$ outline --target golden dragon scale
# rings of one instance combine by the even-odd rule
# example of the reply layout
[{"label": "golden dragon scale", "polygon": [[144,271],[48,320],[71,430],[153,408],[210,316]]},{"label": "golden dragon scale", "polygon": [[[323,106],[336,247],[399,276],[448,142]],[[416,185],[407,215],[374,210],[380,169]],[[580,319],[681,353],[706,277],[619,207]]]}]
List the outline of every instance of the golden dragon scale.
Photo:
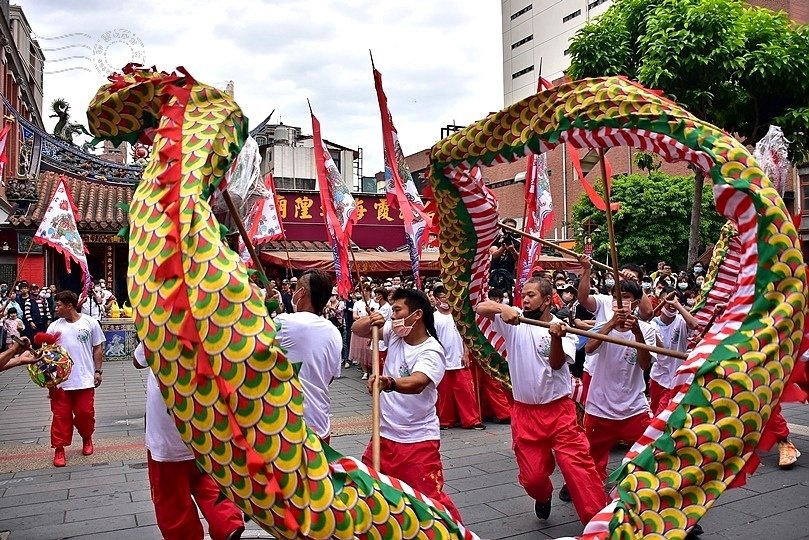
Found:
[{"label": "golden dragon scale", "polygon": [[450,518],[446,508],[396,480],[370,470],[357,460],[338,455],[307,429],[303,417],[303,395],[292,361],[285,358],[275,338],[275,326],[237,254],[224,246],[208,200],[241,147],[248,131],[246,120],[231,96],[194,80],[187,72],[167,73],[129,65],[101,88],[87,110],[93,135],[116,142],[141,140],[153,144],[152,154],[129,208],[129,258],[128,287],[139,339],[144,343],[149,365],[158,378],[162,394],[185,443],[193,450],[198,465],[218,483],[223,494],[265,529],[280,538],[472,539],[477,537]]},{"label": "golden dragon scale", "polygon": [[613,477],[617,482],[613,501],[585,527],[584,538],[682,538],[729,486],[742,481],[758,462],[753,451],[794,367],[803,334],[806,299],[806,268],[799,248],[797,232],[780,197],[747,149],[724,131],[696,118],[663,96],[618,76],[565,83],[523,100],[440,141],[431,149],[431,181],[437,204],[442,282],[449,288],[453,314],[473,355],[494,377],[507,382],[508,370],[502,357],[491,344],[473,310],[476,302],[486,298],[489,247],[498,233],[496,204],[474,167],[518,160],[568,142],[579,148],[630,146],[656,152],[670,161],[685,160],[711,175],[716,209],[731,221],[738,233],[739,272],[726,309],[691,353],[676,377],[676,396],[629,452]]}]

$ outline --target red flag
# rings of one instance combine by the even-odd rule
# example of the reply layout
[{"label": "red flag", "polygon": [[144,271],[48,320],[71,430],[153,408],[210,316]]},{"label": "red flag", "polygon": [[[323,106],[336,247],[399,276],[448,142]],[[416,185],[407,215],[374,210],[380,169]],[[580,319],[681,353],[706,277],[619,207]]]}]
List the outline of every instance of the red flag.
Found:
[{"label": "red flag", "polygon": [[9,123],[4,126],[0,131],[0,181],[3,181],[5,177],[5,167],[8,161],[5,151],[6,144],[8,135],[11,128],[11,124]]},{"label": "red flag", "polygon": [[33,239],[37,244],[50,246],[64,256],[67,269],[70,273],[70,261],[72,260],[78,264],[83,274],[83,295],[87,294],[92,285],[91,278],[86,257],[87,250],[77,229],[76,218],[77,211],[63,175],[46,210],[41,223]]},{"label": "red flag", "polygon": [[338,293],[341,298],[349,298],[352,288],[349,265],[349,240],[352,227],[357,218],[357,210],[356,203],[322,139],[319,120],[311,113],[313,132],[313,142],[319,190],[326,228],[330,238],[333,252]]},{"label": "red flag", "polygon": [[[585,191],[593,204],[599,211],[606,211],[606,204],[601,196],[596,190],[592,184],[588,181],[583,173],[579,156],[577,149],[571,144],[567,142],[568,151],[570,154],[573,165]],[[605,155],[605,166],[607,174],[607,183],[608,189],[611,189],[612,168]],[[620,209],[620,203],[612,203],[611,208],[614,213]]]},{"label": "red flag", "polygon": [[[275,195],[275,189],[272,174],[268,173],[264,179],[264,186],[266,191],[261,198],[257,200],[245,219],[245,227],[254,247],[283,237],[283,225],[277,210]],[[242,261],[249,266],[253,262],[243,240],[240,235],[238,244],[239,254]]]},{"label": "red flag", "polygon": [[414,277],[417,287],[420,287],[420,253],[432,227],[432,221],[426,211],[409,170],[405,163],[403,154],[387,103],[387,99],[382,86],[381,73],[374,68],[373,73],[376,91],[381,114],[382,124],[386,190],[389,204],[398,207],[402,213],[411,260]]}]

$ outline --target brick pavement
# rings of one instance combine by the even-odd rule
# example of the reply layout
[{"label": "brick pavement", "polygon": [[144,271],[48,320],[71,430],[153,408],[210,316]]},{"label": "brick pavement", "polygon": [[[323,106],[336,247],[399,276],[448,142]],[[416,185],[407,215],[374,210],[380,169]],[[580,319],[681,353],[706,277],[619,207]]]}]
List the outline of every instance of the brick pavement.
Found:
[{"label": "brick pavement", "polygon": [[[143,449],[144,373],[135,370],[127,363],[112,363],[105,366],[105,382],[97,393],[97,453],[89,458],[80,455],[79,441],[68,450],[68,467],[59,470],[50,466],[51,455],[48,434],[50,416],[46,392],[32,384],[23,369],[0,374],[0,540],[40,540],[71,539],[150,540],[160,538],[151,504]],[[486,431],[451,430],[442,432],[442,453],[445,465],[446,487],[471,529],[485,538],[538,539],[578,534],[582,530],[571,505],[556,500],[549,521],[540,523],[533,514],[533,504],[516,481],[516,468],[510,442],[509,426],[490,425]],[[792,425],[794,442],[805,454],[797,467],[790,471],[779,471],[776,452],[765,453],[760,469],[744,487],[726,492],[701,522],[706,531],[704,540],[771,538],[782,540],[809,538],[809,406],[788,405],[784,414]],[[349,370],[332,385],[334,428],[333,447],[345,454],[359,456],[368,442],[369,399],[356,370]],[[250,522],[245,538],[268,538]],[[561,486],[561,474],[554,474],[554,485]],[[621,453],[613,454],[613,465],[619,461]]]}]

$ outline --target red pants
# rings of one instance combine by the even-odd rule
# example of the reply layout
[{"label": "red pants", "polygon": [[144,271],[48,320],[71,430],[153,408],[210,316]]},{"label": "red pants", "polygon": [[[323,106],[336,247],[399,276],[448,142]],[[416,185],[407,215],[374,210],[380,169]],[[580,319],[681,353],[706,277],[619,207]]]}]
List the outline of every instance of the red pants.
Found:
[{"label": "red pants", "polygon": [[207,521],[211,540],[223,540],[238,529],[243,528],[244,524],[241,511],[231,500],[222,498],[218,503],[220,492],[216,484],[209,476],[198,469],[194,460],[175,462],[158,462],[153,460],[147,451],[148,473],[157,523],[164,540],[202,540],[204,536],[203,527],[198,515],[197,506]]},{"label": "red pants", "polygon": [[781,412],[780,402],[772,412],[769,420],[765,428],[766,431],[768,431],[770,436],[775,437],[775,442],[780,442],[786,440],[789,436],[790,432],[789,431],[788,425]]},{"label": "red pants", "polygon": [[590,385],[592,378],[591,374],[587,371],[583,371],[582,376],[582,381],[583,387],[581,399],[580,403],[586,404]]},{"label": "red pants", "polygon": [[[461,514],[447,494],[443,490],[443,468],[440,455],[440,441],[432,440],[413,443],[400,443],[382,437],[380,444],[380,472],[386,475],[392,476],[404,482],[434,500],[444,505],[457,522],[462,522]],[[372,450],[370,442],[362,457],[362,462],[368,466],[372,466]]]},{"label": "red pants", "polygon": [[632,444],[639,439],[649,425],[650,419],[648,413],[644,412],[622,420],[608,419],[586,414],[584,424],[585,432],[590,445],[590,449],[592,457],[602,481],[608,477],[606,471],[609,458],[609,453],[612,447],[621,440]]},{"label": "red pants", "polygon": [[507,420],[511,417],[511,403],[510,396],[501,383],[494,379],[474,362],[473,363],[474,376],[479,388],[479,398],[482,417],[488,419],[493,419],[498,421]]},{"label": "red pants", "polygon": [[53,415],[51,427],[51,444],[52,448],[70,446],[73,438],[73,427],[75,426],[82,439],[88,439],[92,437],[95,425],[94,406],[94,388],[75,390],[65,390],[58,388],[49,388],[49,395],[51,411]]},{"label": "red pants", "polygon": [[452,427],[459,422],[463,428],[470,428],[481,423],[480,412],[477,401],[471,371],[468,367],[463,369],[446,370],[443,378],[438,387],[437,412],[441,426]]},{"label": "red pants", "polygon": [[674,390],[666,388],[658,383],[654,380],[650,378],[649,384],[650,407],[653,415],[657,415],[668,406],[668,404],[674,395]]},{"label": "red pants", "polygon": [[543,405],[526,404],[515,401],[512,410],[512,431],[513,447],[519,469],[519,481],[530,497],[544,503],[551,499],[553,487],[550,477],[557,462],[568,487],[573,503],[581,522],[585,524],[608,503],[602,484],[590,453],[589,445],[584,432],[577,422],[576,406],[570,398],[565,397]]}]

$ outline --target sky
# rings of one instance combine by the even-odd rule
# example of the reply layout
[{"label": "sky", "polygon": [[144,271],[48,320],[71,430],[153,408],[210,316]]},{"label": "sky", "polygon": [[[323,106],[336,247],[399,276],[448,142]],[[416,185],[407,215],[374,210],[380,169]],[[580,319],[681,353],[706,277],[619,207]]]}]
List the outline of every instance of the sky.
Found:
[{"label": "sky", "polygon": [[306,100],[310,99],[325,138],[351,148],[363,147],[365,176],[382,170],[381,126],[371,73],[369,48],[382,78],[392,115],[405,155],[427,149],[440,138],[440,129],[448,124],[467,125],[503,107],[500,1],[490,0],[403,1],[399,0],[242,0],[230,2],[203,0],[116,2],[110,0],[18,0],[45,55],[43,117],[50,131],[56,120],[47,118],[52,100],[64,97],[71,105],[71,119],[86,124],[85,109],[110,70],[118,70],[132,60],[167,71],[183,65],[197,80],[222,88],[230,80],[234,81],[234,95],[253,128],[275,108],[273,120],[301,127],[307,135],[312,131]]}]

